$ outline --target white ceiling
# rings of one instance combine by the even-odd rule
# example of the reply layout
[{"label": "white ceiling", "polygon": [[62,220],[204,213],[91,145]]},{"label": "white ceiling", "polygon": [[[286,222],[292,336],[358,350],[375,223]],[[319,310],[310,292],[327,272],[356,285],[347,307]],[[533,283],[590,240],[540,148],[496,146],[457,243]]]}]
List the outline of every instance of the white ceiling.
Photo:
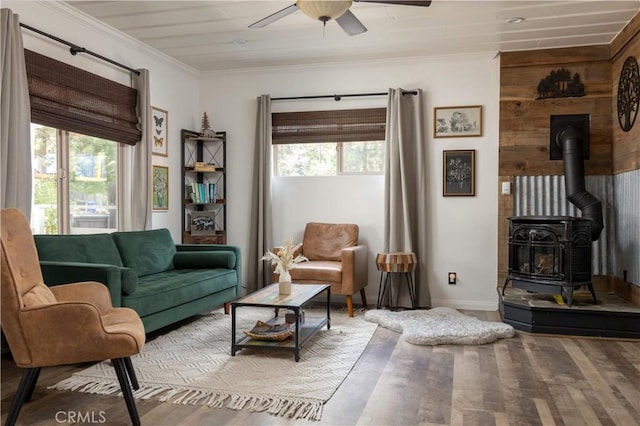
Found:
[{"label": "white ceiling", "polygon": [[[431,7],[353,3],[350,9],[368,29],[366,33],[348,37],[335,22],[329,22],[323,34],[322,24],[298,11],[264,28],[250,29],[248,25],[291,4],[295,0],[231,1],[206,1],[67,1],[74,7],[196,69],[203,71],[382,59],[554,48],[588,45],[608,44],[640,9],[640,0],[614,1],[535,1],[531,0],[509,1],[482,1],[433,0]],[[506,20],[515,16],[526,18],[522,24],[507,24]]]}]

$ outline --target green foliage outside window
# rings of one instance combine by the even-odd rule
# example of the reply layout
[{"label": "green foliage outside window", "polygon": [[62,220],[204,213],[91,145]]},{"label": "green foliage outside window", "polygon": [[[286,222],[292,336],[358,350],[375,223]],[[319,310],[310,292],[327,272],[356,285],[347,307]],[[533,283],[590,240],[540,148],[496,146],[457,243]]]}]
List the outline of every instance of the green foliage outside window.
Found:
[{"label": "green foliage outside window", "polygon": [[318,143],[284,144],[276,145],[276,175],[281,176],[333,176],[341,174],[380,174],[384,169],[385,141],[372,141],[368,142]]},{"label": "green foliage outside window", "polygon": [[371,142],[355,142],[343,143],[342,168],[342,173],[380,173],[383,169],[385,149],[384,142],[377,141]]},{"label": "green foliage outside window", "polygon": [[329,176],[337,174],[337,156],[335,143],[310,143],[308,144],[286,144],[277,146],[277,174],[280,176]]}]

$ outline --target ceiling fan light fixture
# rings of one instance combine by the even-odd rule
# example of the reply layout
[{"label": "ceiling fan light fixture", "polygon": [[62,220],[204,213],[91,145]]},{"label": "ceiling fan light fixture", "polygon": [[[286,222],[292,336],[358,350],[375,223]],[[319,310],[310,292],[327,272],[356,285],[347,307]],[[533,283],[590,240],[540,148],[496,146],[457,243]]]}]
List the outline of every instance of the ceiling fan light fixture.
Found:
[{"label": "ceiling fan light fixture", "polygon": [[329,20],[338,18],[344,14],[350,7],[352,3],[352,0],[297,0],[296,5],[304,14],[314,19],[319,20],[325,23]]}]

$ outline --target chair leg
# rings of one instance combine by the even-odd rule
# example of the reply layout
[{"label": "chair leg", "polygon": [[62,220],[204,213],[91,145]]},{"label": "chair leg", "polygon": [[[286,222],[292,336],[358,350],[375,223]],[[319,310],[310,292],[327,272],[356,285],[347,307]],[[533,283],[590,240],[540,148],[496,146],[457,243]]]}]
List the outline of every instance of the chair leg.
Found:
[{"label": "chair leg", "polygon": [[367,302],[365,289],[361,289],[360,292],[361,297],[364,310],[367,310],[368,308],[368,304]]},{"label": "chair leg", "polygon": [[127,358],[123,358],[125,364],[126,370],[128,374],[131,385],[131,386],[134,390],[138,390],[139,389],[139,385],[136,374],[131,361],[130,357],[125,357]]},{"label": "chair leg", "polygon": [[37,368],[29,368],[25,370],[23,374],[15,396],[5,423],[6,426],[14,426],[22,406],[31,396],[40,372],[40,367]]},{"label": "chair leg", "polygon": [[29,389],[25,399],[25,403],[31,401],[35,387],[41,371],[41,368],[37,368],[37,370],[35,373],[33,378]]},{"label": "chair leg", "polygon": [[140,421],[139,417],[127,375],[127,368],[125,364],[124,358],[111,359],[123,394],[133,426],[140,426]]},{"label": "chair leg", "polygon": [[348,313],[349,317],[354,317],[353,306],[353,302],[352,295],[346,295],[346,301]]}]

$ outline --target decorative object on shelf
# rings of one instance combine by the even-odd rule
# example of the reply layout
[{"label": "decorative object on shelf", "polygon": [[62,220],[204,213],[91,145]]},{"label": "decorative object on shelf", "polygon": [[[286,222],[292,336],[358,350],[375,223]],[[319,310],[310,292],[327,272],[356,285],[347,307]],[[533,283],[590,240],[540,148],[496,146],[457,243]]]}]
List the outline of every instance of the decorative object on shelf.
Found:
[{"label": "decorative object on shelf", "polygon": [[443,196],[475,196],[475,150],[447,150],[443,152]]},{"label": "decorative object on shelf", "polygon": [[552,71],[548,76],[540,80],[537,88],[538,92],[538,99],[569,97],[580,97],[585,96],[584,85],[581,81],[579,74],[575,73],[572,77],[570,71],[564,68],[560,68],[560,69]]},{"label": "decorative object on shelf", "polygon": [[190,229],[191,235],[215,235],[215,212],[211,211],[193,211],[191,214],[190,225]]},{"label": "decorative object on shelf", "polygon": [[257,321],[254,327],[249,331],[244,331],[244,334],[251,338],[251,339],[265,341],[283,341],[288,339],[292,336],[292,332],[286,324],[271,324],[261,321]]},{"label": "decorative object on shelf", "polygon": [[213,172],[216,170],[215,165],[206,163],[207,162],[195,162],[194,167],[194,171],[199,172]]},{"label": "decorative object on shelf", "polygon": [[151,108],[152,112],[152,133],[153,131],[152,140],[152,154],[155,155],[167,157],[168,155],[168,111],[152,106]]},{"label": "decorative object on shelf", "polygon": [[274,272],[279,274],[279,284],[280,294],[291,294],[291,276],[289,272],[298,263],[309,260],[304,256],[299,254],[294,257],[297,246],[293,246],[292,238],[286,239],[285,246],[277,249],[276,254],[268,250],[260,260],[269,260],[273,264],[275,264]]},{"label": "decorative object on shelf", "polygon": [[169,174],[168,167],[153,165],[153,176],[152,180],[153,184],[153,211],[168,211],[169,195]]},{"label": "decorative object on shelf", "polygon": [[216,132],[210,126],[209,119],[206,112],[204,112],[201,123],[201,133],[202,137],[207,138],[215,138],[216,136]]},{"label": "decorative object on shelf", "polygon": [[468,106],[438,107],[434,107],[434,138],[457,137],[465,137],[482,136],[482,105]]},{"label": "decorative object on shelf", "polygon": [[617,112],[619,124],[624,133],[630,131],[634,125],[640,108],[640,73],[637,59],[633,55],[626,58],[621,71],[618,84],[617,101]]}]

